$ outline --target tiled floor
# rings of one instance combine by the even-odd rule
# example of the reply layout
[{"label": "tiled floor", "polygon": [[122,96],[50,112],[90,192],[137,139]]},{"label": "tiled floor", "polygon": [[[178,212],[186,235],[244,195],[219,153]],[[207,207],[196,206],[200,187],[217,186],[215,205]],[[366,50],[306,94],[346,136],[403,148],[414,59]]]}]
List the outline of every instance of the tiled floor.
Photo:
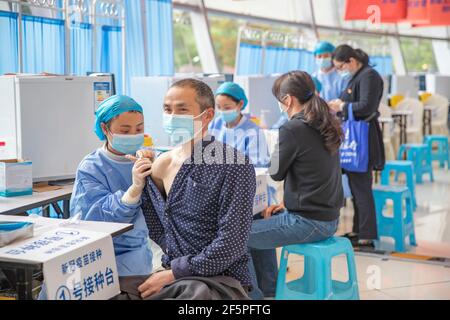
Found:
[{"label": "tiled floor", "polygon": [[[404,260],[364,254],[356,254],[357,273],[361,299],[370,300],[415,299],[450,299],[450,264],[434,264],[418,261]],[[435,183],[429,183],[426,177],[424,184],[416,186],[418,209],[415,213],[416,234],[418,246],[409,248],[409,252],[429,256],[450,258],[450,171],[435,168]],[[343,211],[338,235],[350,231],[352,226],[352,208],[351,201],[348,201],[348,205]],[[346,271],[346,263],[344,257],[336,257],[333,262],[333,278],[340,280],[345,280],[347,276]],[[291,257],[288,280],[299,278],[303,272],[303,257]],[[392,251],[394,246],[389,239],[383,239],[380,249]]]},{"label": "tiled floor", "polygon": [[[360,298],[364,300],[391,299],[450,299],[450,267],[441,265],[430,264],[421,262],[415,262],[392,259],[387,260],[384,258],[357,254],[355,258],[356,262],[358,283],[360,292]],[[333,279],[340,281],[346,281],[348,278],[347,271],[347,265],[344,257],[336,257],[333,261]],[[296,257],[291,255],[289,263],[288,281],[300,278],[303,273],[303,260],[301,256]]]},{"label": "tiled floor", "polygon": [[[434,172],[435,179],[434,183],[429,182],[428,176],[424,178],[424,184],[416,184],[416,194],[418,207],[414,214],[415,219],[416,235],[418,243],[418,247],[409,247],[408,251],[423,255],[426,255],[450,258],[450,170],[439,169],[435,165]],[[352,225],[353,208],[352,202],[348,199],[347,207],[343,209],[338,234],[342,234],[351,231]],[[380,249],[390,251],[394,251],[393,242],[389,239],[383,238]]]}]

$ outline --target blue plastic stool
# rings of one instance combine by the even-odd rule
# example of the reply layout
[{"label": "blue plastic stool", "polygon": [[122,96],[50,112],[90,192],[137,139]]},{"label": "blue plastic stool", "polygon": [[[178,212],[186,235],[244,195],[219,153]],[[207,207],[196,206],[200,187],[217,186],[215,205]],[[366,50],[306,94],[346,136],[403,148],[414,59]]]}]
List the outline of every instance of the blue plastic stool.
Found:
[{"label": "blue plastic stool", "polygon": [[430,179],[433,183],[434,178],[431,160],[431,151],[428,145],[424,144],[405,144],[401,145],[397,156],[397,160],[403,160],[405,153],[406,155],[406,160],[412,161],[414,165],[414,171],[416,179],[416,183],[422,184],[423,180],[423,174],[430,174]]},{"label": "blue plastic stool", "polygon": [[[353,248],[348,238],[337,237],[333,237],[324,241],[312,243],[284,246],[282,250],[279,273],[277,282],[276,295],[276,300],[359,300],[359,293]],[[302,278],[286,283],[286,277],[288,261],[288,257],[290,253],[303,255],[305,260],[304,274]],[[343,282],[332,280],[332,258],[341,254],[345,254],[347,258],[348,272],[349,278],[347,282]]]},{"label": "blue plastic stool", "polygon": [[[393,238],[395,241],[395,250],[398,252],[405,252],[405,237],[409,237],[410,244],[414,246],[417,245],[416,241],[412,205],[412,201],[409,189],[405,186],[374,186],[373,191],[375,202],[377,218],[378,236],[385,236]],[[387,217],[383,215],[383,209],[388,199],[394,200],[394,212],[393,217]],[[406,217],[403,217],[403,203],[406,202]]]},{"label": "blue plastic stool", "polygon": [[[449,144],[448,137],[444,135],[429,135],[424,137],[424,143],[428,145],[430,149],[431,155],[431,161],[439,161],[440,167],[443,168],[445,167],[445,163],[447,163],[447,169],[450,169],[450,157]],[[438,148],[437,152],[433,152],[432,148],[434,143],[436,143]]]},{"label": "blue plastic stool", "polygon": [[404,173],[406,176],[406,185],[410,191],[413,203],[413,209],[415,210],[417,207],[415,192],[414,169],[413,162],[406,160],[404,161],[400,160],[395,161],[386,161],[385,167],[381,174],[381,185],[390,185],[390,175],[392,171],[395,172],[395,179],[397,182],[399,173]]}]

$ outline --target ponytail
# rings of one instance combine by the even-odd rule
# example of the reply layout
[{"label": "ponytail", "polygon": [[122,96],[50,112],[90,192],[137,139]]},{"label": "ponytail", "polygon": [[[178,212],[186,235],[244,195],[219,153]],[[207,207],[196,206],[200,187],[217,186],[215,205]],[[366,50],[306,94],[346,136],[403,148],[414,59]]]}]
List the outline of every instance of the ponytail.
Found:
[{"label": "ponytail", "polygon": [[309,125],[318,130],[324,141],[325,147],[331,154],[335,154],[338,151],[343,140],[343,132],[340,124],[335,116],[330,111],[328,104],[320,97],[315,93],[310,100],[305,104],[303,108],[306,121]]},{"label": "ponytail", "polygon": [[354,49],[355,53],[359,58],[356,58],[357,60],[365,66],[369,65],[369,58],[368,54],[361,49]]}]

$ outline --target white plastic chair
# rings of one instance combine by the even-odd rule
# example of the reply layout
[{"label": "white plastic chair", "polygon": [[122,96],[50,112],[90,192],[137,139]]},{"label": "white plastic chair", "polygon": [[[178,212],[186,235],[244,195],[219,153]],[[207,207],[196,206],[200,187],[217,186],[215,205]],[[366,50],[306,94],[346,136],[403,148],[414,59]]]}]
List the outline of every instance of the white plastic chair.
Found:
[{"label": "white plastic chair", "polygon": [[[423,125],[423,118],[424,108],[422,103],[418,99],[406,98],[400,102],[395,109],[395,111],[410,111],[413,113],[407,117],[408,121],[407,128],[407,143],[422,143],[423,137],[423,131],[422,133]],[[395,129],[396,133],[396,146],[399,141],[399,134],[400,130],[398,127]]]},{"label": "white plastic chair", "polygon": [[447,122],[448,120],[449,102],[447,98],[441,95],[435,94],[428,98],[425,102],[425,106],[433,106],[432,115],[432,130],[433,134],[444,135],[449,135]]},{"label": "white plastic chair", "polygon": [[394,128],[395,128],[392,116],[392,109],[388,106],[384,104],[381,103],[378,111],[380,112],[380,118],[392,119],[392,122],[388,122],[384,124],[383,139],[385,150],[386,161],[387,160],[395,160],[395,154],[394,146],[392,141],[395,133]]}]

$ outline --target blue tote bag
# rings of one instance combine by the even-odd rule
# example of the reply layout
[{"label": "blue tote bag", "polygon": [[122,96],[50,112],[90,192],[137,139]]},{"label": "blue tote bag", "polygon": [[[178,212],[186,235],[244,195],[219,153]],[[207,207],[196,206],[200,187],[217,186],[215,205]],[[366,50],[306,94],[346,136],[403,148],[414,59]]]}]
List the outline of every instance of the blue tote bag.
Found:
[{"label": "blue tote bag", "polygon": [[343,123],[343,127],[345,138],[340,148],[340,159],[342,168],[350,172],[367,172],[368,168],[369,152],[369,123],[362,121],[355,121],[353,113],[352,104],[350,104],[348,108],[348,119]]}]

